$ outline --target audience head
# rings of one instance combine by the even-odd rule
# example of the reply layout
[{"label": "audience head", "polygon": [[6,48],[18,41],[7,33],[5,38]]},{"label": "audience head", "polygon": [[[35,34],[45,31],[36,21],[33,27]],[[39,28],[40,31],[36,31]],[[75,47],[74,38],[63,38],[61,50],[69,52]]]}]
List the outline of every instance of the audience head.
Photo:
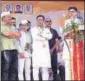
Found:
[{"label": "audience head", "polygon": [[50,28],[52,24],[52,20],[50,18],[46,18],[45,21],[45,23],[46,27]]},{"label": "audience head", "polygon": [[27,31],[28,27],[28,21],[26,20],[22,20],[20,24],[19,25],[19,30],[26,31]]},{"label": "audience head", "polygon": [[45,17],[43,15],[39,15],[36,17],[37,23],[37,24],[39,27],[43,27],[43,26],[45,22]]},{"label": "audience head", "polygon": [[11,17],[11,22],[10,20],[11,25],[16,26],[16,18],[15,17]]},{"label": "audience head", "polygon": [[10,24],[11,17],[11,13],[9,12],[2,12],[1,14],[1,18],[4,23],[6,24]]},{"label": "audience head", "polygon": [[74,18],[77,17],[77,13],[78,11],[77,7],[71,6],[73,7],[70,7],[68,8],[69,16]]}]

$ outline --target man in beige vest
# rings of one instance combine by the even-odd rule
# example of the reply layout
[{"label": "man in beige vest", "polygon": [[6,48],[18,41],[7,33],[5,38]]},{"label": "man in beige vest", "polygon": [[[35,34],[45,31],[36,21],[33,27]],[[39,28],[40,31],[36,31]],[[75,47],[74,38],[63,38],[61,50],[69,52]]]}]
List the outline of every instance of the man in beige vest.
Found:
[{"label": "man in beige vest", "polygon": [[12,81],[12,80],[16,81],[17,75],[18,58],[17,45],[16,38],[17,40],[20,36],[20,33],[16,31],[13,27],[13,25],[12,27],[10,23],[11,21],[11,16],[10,12],[2,12],[1,15],[1,20],[2,18],[1,25],[1,37],[2,35],[1,41],[2,45],[1,58],[1,80],[4,81],[4,80],[8,81]]}]

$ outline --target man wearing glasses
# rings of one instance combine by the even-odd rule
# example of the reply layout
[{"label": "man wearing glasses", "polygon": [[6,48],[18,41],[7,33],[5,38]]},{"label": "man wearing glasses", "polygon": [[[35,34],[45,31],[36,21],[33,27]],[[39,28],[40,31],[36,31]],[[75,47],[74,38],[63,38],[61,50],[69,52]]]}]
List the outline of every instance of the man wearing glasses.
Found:
[{"label": "man wearing glasses", "polygon": [[51,28],[52,22],[50,18],[46,18],[45,20],[46,28],[47,26],[50,30],[53,36],[52,39],[49,40],[49,45],[51,57],[51,62],[53,74],[53,81],[55,81],[59,80],[59,77],[57,77],[57,52],[58,42],[58,38],[59,36],[57,32],[56,33],[56,29],[55,31],[52,27]]}]

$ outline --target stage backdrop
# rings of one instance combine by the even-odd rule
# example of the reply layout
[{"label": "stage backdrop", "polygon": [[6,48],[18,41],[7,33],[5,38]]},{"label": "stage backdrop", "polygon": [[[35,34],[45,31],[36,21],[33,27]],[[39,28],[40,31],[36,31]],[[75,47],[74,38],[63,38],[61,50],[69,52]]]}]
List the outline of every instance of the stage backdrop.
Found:
[{"label": "stage backdrop", "polygon": [[[46,1],[2,1],[2,11],[5,11],[10,10],[12,13],[14,17],[16,17],[17,24],[17,28],[19,24],[22,19],[26,19],[31,21],[32,25],[32,28],[35,24],[36,26],[36,16],[40,14],[44,15],[46,17],[50,17],[52,20],[52,27],[56,29],[59,34],[60,35],[61,35],[60,31],[60,27],[64,27],[64,22],[67,18],[68,17],[67,15],[67,11],[68,7],[72,6],[76,6],[79,10],[80,13],[83,18],[84,18],[84,2],[82,1],[48,1],[50,2]],[[80,56],[79,54],[82,54],[79,52],[74,52],[74,57],[71,59],[75,62],[71,63],[73,64],[72,66],[74,67],[72,67],[74,72],[72,72],[72,76],[73,76],[71,80],[81,80],[79,79],[83,80],[84,77],[82,76],[84,76],[83,71],[84,70],[83,67],[78,67],[79,64],[83,63],[84,59],[83,58],[83,52],[82,55],[80,58],[76,58],[77,54]],[[21,8],[21,12],[23,13],[15,13],[16,9],[16,5],[20,5]],[[79,70],[78,68],[82,68],[82,71],[81,69]],[[81,61],[80,63],[79,61],[80,59]],[[6,6],[8,5],[9,7]],[[78,61],[76,61],[77,59]],[[74,47],[75,49],[75,46]]]},{"label": "stage backdrop", "polygon": [[[69,6],[76,6],[79,10],[80,11],[82,16],[84,16],[84,2],[82,1],[48,1],[50,2],[46,1],[2,1],[2,11],[6,11],[6,5],[10,5],[11,8],[10,8],[14,15],[15,16],[16,14],[17,24],[17,28],[18,26],[18,25],[22,19],[27,19],[31,21],[32,22],[32,26],[34,26],[36,23],[36,16],[40,14],[42,14],[46,16],[46,17],[50,17],[51,18],[53,22],[52,27],[56,28],[57,30],[57,27],[63,27],[64,25],[65,15],[67,14],[67,10]],[[16,7],[16,5],[20,5],[21,7],[21,9],[22,13],[15,13]],[[28,13],[26,13],[27,11],[25,6],[29,5],[27,6],[29,6]]]}]

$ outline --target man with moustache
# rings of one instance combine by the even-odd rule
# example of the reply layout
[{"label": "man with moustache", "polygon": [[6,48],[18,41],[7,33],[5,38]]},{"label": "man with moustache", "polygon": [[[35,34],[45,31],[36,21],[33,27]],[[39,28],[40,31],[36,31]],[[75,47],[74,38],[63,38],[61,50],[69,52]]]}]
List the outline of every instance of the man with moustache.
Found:
[{"label": "man with moustache", "polygon": [[1,25],[1,38],[2,36],[1,41],[2,45],[1,58],[1,80],[4,81],[12,81],[12,80],[16,81],[17,79],[17,75],[18,73],[17,74],[18,68],[17,69],[18,66],[18,57],[17,44],[16,39],[17,39],[21,36],[20,33],[14,30],[13,25],[12,27],[10,21],[11,23],[11,16],[10,12],[2,12],[1,15],[1,20],[2,18]]},{"label": "man with moustache", "polygon": [[57,50],[59,42],[58,44],[59,41],[58,40],[59,35],[58,34],[56,31],[56,30],[53,29],[51,25],[52,25],[52,20],[50,18],[46,18],[45,21],[46,27],[49,28],[49,29],[53,36],[52,39],[49,40],[49,45],[51,56],[51,62],[53,74],[53,81],[61,80],[60,79],[58,75],[57,77],[57,70],[58,72],[57,65]]},{"label": "man with moustache", "polygon": [[39,80],[39,76],[38,76],[40,68],[41,70],[42,76],[42,80],[48,81],[49,77],[48,67],[49,68],[51,68],[51,62],[49,48],[48,39],[49,41],[52,37],[52,35],[49,29],[44,26],[45,21],[45,17],[42,15],[38,15],[36,18],[37,22],[37,26],[33,27],[31,30],[32,37],[33,41],[33,51],[32,55],[33,67],[33,79],[35,80]]}]

